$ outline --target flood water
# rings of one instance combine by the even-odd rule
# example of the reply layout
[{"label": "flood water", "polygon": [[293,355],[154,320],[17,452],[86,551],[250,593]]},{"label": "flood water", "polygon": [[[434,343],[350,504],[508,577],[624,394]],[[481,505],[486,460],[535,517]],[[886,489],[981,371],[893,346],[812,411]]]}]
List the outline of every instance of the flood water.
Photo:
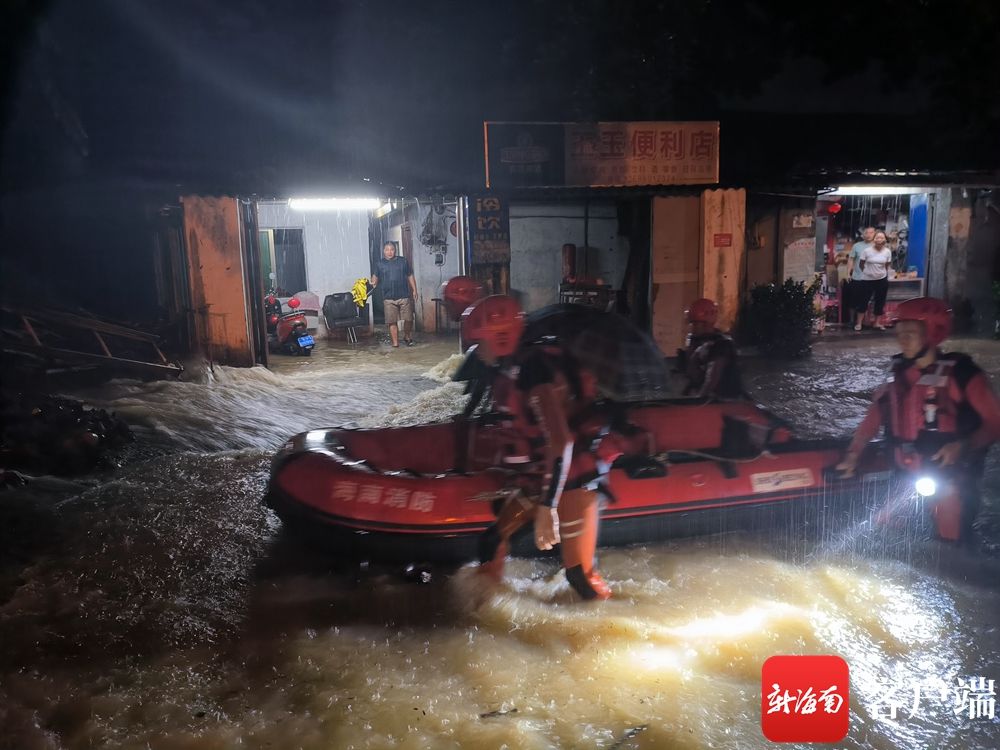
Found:
[{"label": "flood water", "polygon": [[[980,676],[1000,682],[1000,521],[1000,473],[994,453],[987,471],[983,549],[970,551],[930,542],[873,540],[867,528],[806,542],[795,528],[757,536],[739,533],[601,552],[601,567],[616,596],[602,604],[577,603],[551,560],[512,560],[503,589],[486,592],[469,569],[433,572],[429,583],[393,570],[345,564],[285,536],[276,517],[261,505],[271,453],[290,433],[337,424],[399,424],[440,418],[461,409],[460,387],[443,382],[454,363],[455,342],[433,342],[395,351],[379,345],[319,350],[312,359],[280,360],[273,371],[216,368],[180,383],[116,382],[76,395],[129,419],[141,444],[113,476],[0,494],[4,560],[0,588],[0,748],[236,748],[762,748],[770,745],[760,732],[760,668],[766,658],[781,653],[837,653],[850,663],[852,723],[845,748],[1000,748],[1000,719],[968,718],[957,682]],[[889,337],[820,344],[812,357],[790,364],[747,361],[747,389],[804,435],[848,435],[860,419],[894,349]],[[1000,344],[960,342],[995,379],[1000,370]]]}]

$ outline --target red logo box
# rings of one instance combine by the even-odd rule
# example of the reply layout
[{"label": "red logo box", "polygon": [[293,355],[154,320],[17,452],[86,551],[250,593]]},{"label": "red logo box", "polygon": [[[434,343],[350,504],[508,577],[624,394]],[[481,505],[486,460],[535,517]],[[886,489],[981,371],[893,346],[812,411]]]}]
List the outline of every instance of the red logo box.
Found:
[{"label": "red logo box", "polygon": [[838,742],[846,736],[849,728],[849,669],[845,660],[835,655],[780,655],[769,658],[762,666],[761,725],[764,736],[774,742]]}]

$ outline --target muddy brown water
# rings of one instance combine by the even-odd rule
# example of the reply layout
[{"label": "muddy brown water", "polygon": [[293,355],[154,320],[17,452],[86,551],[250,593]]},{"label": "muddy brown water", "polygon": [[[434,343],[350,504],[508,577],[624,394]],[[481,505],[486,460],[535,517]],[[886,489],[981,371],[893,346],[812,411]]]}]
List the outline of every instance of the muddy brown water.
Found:
[{"label": "muddy brown water", "polygon": [[[470,569],[435,571],[425,585],[392,570],[344,564],[283,535],[280,522],[260,504],[273,448],[292,432],[340,423],[399,424],[441,416],[461,408],[460,389],[441,383],[453,365],[454,342],[435,342],[390,352],[385,346],[322,349],[310,360],[282,360],[273,372],[218,369],[184,384],[116,382],[78,396],[124,415],[141,434],[143,450],[112,477],[0,494],[6,554],[0,596],[0,748],[576,748],[762,748],[770,745],[760,732],[760,667],[769,656],[781,653],[838,653],[851,665],[851,733],[837,748],[992,748],[1000,746],[1000,721],[959,714],[956,681],[981,676],[1000,681],[998,475],[995,455],[988,468],[983,550],[969,551],[923,541],[898,542],[849,529],[832,538],[805,539],[793,528],[752,536],[737,530],[711,537],[601,552],[601,567],[616,593],[613,601],[589,606],[575,601],[552,560],[512,560],[502,589],[485,591]],[[860,419],[893,349],[890,338],[820,344],[811,358],[790,364],[747,361],[747,389],[806,435],[847,435]],[[1000,344],[960,342],[992,374],[1000,373]],[[895,721],[886,716],[891,700],[900,703]],[[915,686],[923,699],[911,715]]]}]

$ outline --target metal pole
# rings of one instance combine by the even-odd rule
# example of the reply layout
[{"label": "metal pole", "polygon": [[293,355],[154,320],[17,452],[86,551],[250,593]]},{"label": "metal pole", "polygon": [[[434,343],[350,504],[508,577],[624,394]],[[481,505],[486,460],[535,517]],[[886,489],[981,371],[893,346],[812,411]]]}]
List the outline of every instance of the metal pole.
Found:
[{"label": "metal pole", "polygon": [[[467,224],[468,196],[456,196],[456,205],[458,244],[459,249],[458,254],[458,275],[467,275],[468,264],[467,253],[468,248],[467,235]],[[459,355],[463,353],[463,349],[461,337],[461,328],[459,325],[458,342],[457,341]],[[447,318],[447,309],[445,313]]]},{"label": "metal pole", "polygon": [[466,237],[466,212],[468,200],[467,196],[458,196],[456,200],[456,212],[458,248],[458,275],[465,275],[466,271],[466,252],[467,248]]}]

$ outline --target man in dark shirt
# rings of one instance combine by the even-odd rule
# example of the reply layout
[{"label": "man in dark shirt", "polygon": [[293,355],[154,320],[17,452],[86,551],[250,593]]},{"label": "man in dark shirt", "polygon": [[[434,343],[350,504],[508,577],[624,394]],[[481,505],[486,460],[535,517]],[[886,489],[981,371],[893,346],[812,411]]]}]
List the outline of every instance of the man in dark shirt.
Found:
[{"label": "man in dark shirt", "polygon": [[378,262],[371,278],[373,288],[382,284],[385,321],[388,326],[393,347],[398,348],[399,344],[398,322],[403,320],[404,340],[407,346],[413,346],[412,334],[414,319],[414,303],[417,298],[417,291],[413,272],[407,259],[396,255],[396,246],[391,240],[383,245],[383,259]]}]

